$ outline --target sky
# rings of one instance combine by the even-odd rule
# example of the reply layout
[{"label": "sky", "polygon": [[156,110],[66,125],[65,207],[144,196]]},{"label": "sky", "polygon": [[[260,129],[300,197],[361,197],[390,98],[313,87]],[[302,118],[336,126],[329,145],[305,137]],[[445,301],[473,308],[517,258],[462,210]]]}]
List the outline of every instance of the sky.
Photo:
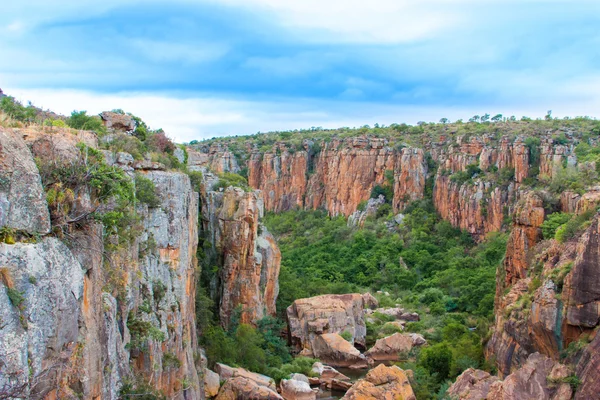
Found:
[{"label": "sky", "polygon": [[465,119],[482,113],[542,117],[551,109],[555,116],[600,116],[600,0],[295,0],[22,0],[3,3],[0,15],[0,88],[21,101],[69,115],[72,110],[87,110],[91,115],[118,107],[141,117],[153,128],[162,128],[178,142],[221,136],[316,127],[333,128],[392,123]]}]

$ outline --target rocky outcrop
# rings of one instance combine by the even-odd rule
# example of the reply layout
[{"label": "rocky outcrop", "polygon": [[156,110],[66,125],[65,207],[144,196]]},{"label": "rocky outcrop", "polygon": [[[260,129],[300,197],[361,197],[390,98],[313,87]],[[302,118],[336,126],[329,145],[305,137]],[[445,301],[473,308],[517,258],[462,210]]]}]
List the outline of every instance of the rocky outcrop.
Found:
[{"label": "rocky outcrop", "polygon": [[381,364],[369,371],[365,378],[356,382],[348,391],[342,399],[345,400],[368,400],[393,399],[416,400],[415,396],[406,373],[397,366],[387,367]]},{"label": "rocky outcrop", "polygon": [[295,351],[306,356],[314,355],[313,349],[315,339],[322,334],[334,333],[339,334],[346,332],[351,335],[351,343],[364,349],[366,337],[365,309],[377,307],[376,301],[372,295],[368,294],[323,295],[310,298],[296,300],[287,310],[289,341]]},{"label": "rocky outcrop", "polygon": [[600,382],[598,379],[598,374],[600,370],[600,335],[596,335],[592,341],[584,350],[575,368],[576,376],[581,380],[581,384],[578,388],[575,395],[575,400],[584,400],[593,398],[600,393]]},{"label": "rocky outcrop", "polygon": [[426,341],[421,334],[408,334],[397,333],[377,340],[374,346],[369,349],[364,355],[371,361],[398,361],[407,356],[413,347],[426,344]]},{"label": "rocky outcrop", "polygon": [[6,227],[24,231],[31,234],[44,234],[50,232],[50,216],[46,202],[45,195],[38,170],[31,153],[20,133],[14,130],[0,128],[0,227]]},{"label": "rocky outcrop", "polygon": [[362,227],[368,217],[375,217],[379,208],[385,203],[385,198],[383,195],[379,195],[378,198],[374,199],[372,198],[368,200],[366,206],[364,210],[358,210],[351,214],[348,218],[348,226],[357,226]]},{"label": "rocky outcrop", "polygon": [[488,372],[469,368],[462,373],[450,387],[447,392],[450,397],[451,398],[459,400],[482,400],[487,399],[490,388],[493,383],[499,381],[499,378],[491,375]]},{"label": "rocky outcrop", "polygon": [[110,131],[127,132],[133,132],[136,128],[136,121],[131,117],[133,116],[127,114],[108,111],[106,111],[99,114],[105,127]]},{"label": "rocky outcrop", "polygon": [[346,367],[358,369],[367,367],[367,362],[366,357],[349,342],[336,333],[325,333],[315,337],[312,344],[312,352],[313,356],[326,363],[335,367]]},{"label": "rocky outcrop", "polygon": [[247,192],[239,188],[228,187],[224,192],[208,192],[203,202],[203,228],[216,255],[219,271],[218,292],[220,321],[226,328],[235,309],[241,307],[241,323],[254,323],[265,316],[275,314],[275,303],[279,291],[278,283],[281,255],[274,238],[260,222],[263,212],[261,191]]}]

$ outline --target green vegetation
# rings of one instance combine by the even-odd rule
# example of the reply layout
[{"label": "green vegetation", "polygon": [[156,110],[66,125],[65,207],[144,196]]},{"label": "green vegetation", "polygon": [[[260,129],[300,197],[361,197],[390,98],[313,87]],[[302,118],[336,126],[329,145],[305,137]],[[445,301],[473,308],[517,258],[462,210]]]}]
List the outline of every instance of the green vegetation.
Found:
[{"label": "green vegetation", "polygon": [[[492,234],[482,244],[475,244],[467,233],[454,228],[435,213],[429,199],[409,205],[404,212],[405,220],[393,233],[387,227],[391,214],[369,218],[362,229],[348,227],[344,217],[331,218],[323,211],[290,211],[279,214],[268,213],[264,223],[277,238],[282,254],[278,308],[281,317],[287,306],[297,299],[321,294],[384,290],[390,292],[390,296],[378,295],[381,306],[393,306],[397,303],[406,309],[419,312],[422,321],[406,323],[405,331],[423,334],[430,346],[402,356],[402,367],[415,371],[415,387],[418,399],[430,399],[441,390],[447,379],[453,379],[465,369],[471,367],[492,370],[483,358],[483,346],[493,314],[496,269],[504,255],[507,238],[506,234]],[[367,346],[372,345],[377,338],[397,332],[401,329],[389,323],[393,318],[375,312],[372,322],[367,323]]]},{"label": "green vegetation", "polygon": [[483,172],[482,171],[477,164],[468,165],[465,171],[459,171],[451,175],[450,179],[454,182],[461,184],[468,182],[472,183],[472,179],[481,176]]},{"label": "green vegetation", "polygon": [[140,350],[144,349],[147,345],[147,340],[153,340],[158,342],[162,342],[166,340],[166,336],[165,333],[148,321],[143,320],[130,312],[130,313],[127,319],[127,328],[130,330],[131,340],[128,346],[130,348]]},{"label": "green vegetation", "polygon": [[595,213],[595,210],[589,210],[579,215],[575,215],[570,218],[567,222],[557,228],[555,232],[555,238],[559,243],[563,243],[571,239],[575,238],[577,234],[589,226],[591,220]]},{"label": "green vegetation", "polygon": [[220,189],[225,189],[231,186],[242,188],[246,191],[252,191],[248,184],[247,179],[240,175],[235,173],[226,172],[219,175],[219,181],[214,185],[213,190],[217,191]]},{"label": "green vegetation", "polygon": [[156,192],[156,188],[152,180],[149,179],[138,172],[135,176],[135,193],[136,199],[142,203],[147,204],[151,208],[156,208],[160,206],[160,199]]},{"label": "green vegetation", "polygon": [[567,213],[558,212],[549,215],[543,223],[541,227],[544,239],[549,239],[554,238],[556,232],[558,228],[567,222],[572,218],[572,215]]},{"label": "green vegetation", "polygon": [[94,131],[94,132],[102,134],[106,133],[106,128],[105,128],[101,119],[99,116],[89,116],[86,111],[73,111],[69,119],[67,119],[66,124],[70,127],[75,129],[86,130]]},{"label": "green vegetation", "polygon": [[140,377],[134,377],[134,379],[128,379],[124,381],[119,393],[119,399],[126,400],[166,400],[167,398],[164,394],[156,390],[154,386]]}]

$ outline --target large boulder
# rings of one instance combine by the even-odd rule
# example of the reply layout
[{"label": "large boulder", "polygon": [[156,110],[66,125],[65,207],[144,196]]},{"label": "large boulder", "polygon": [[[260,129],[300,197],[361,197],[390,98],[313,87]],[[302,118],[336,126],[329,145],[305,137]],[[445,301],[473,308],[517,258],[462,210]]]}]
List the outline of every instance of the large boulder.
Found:
[{"label": "large boulder", "polygon": [[387,367],[382,364],[369,371],[365,378],[357,381],[341,400],[377,400],[386,399],[393,400],[397,399],[408,400],[416,400],[415,396],[409,381],[407,374],[403,370],[396,366]]},{"label": "large boulder", "polygon": [[351,334],[351,343],[360,348],[365,348],[366,328],[364,316],[366,308],[378,306],[375,298],[369,294],[345,294],[343,295],[325,295],[296,300],[287,310],[289,330],[289,339],[293,349],[305,356],[315,356],[313,352],[314,341],[319,335],[333,333],[340,334],[344,332]]},{"label": "large boulder", "polygon": [[274,390],[268,387],[259,385],[259,384],[251,379],[246,378],[242,376],[239,376],[228,379],[222,386],[215,400],[283,400],[283,398]]},{"label": "large boulder", "polygon": [[216,372],[219,376],[221,380],[228,380],[232,378],[241,377],[255,382],[257,385],[266,387],[276,391],[276,386],[274,380],[267,376],[260,374],[248,371],[242,368],[236,368],[228,366],[224,364],[217,363],[215,367]]},{"label": "large boulder", "polygon": [[333,379],[341,380],[345,381],[349,381],[350,379],[349,377],[341,373],[332,367],[325,365],[320,362],[315,362],[312,367],[312,372],[318,375],[321,381],[327,382]]},{"label": "large boulder", "polygon": [[218,374],[208,369],[204,369],[204,385],[205,397],[210,398],[214,397],[218,394],[220,387],[220,378]]},{"label": "large boulder", "polygon": [[100,114],[100,116],[106,128],[111,131],[130,132],[136,129],[136,123],[134,119],[130,115],[121,113],[105,111]]},{"label": "large boulder", "polygon": [[414,346],[419,346],[425,344],[426,342],[422,335],[411,333],[413,334],[409,334],[396,333],[392,335],[377,340],[374,346],[365,353],[365,355],[369,360],[378,361],[399,361],[401,358],[401,354],[405,355],[411,351]]},{"label": "large boulder", "polygon": [[450,398],[461,400],[479,400],[486,399],[492,384],[500,380],[498,377],[490,375],[488,372],[471,368],[469,368],[460,375],[448,390],[447,392]]},{"label": "large boulder", "polygon": [[367,361],[364,355],[349,342],[339,335],[335,333],[318,335],[313,342],[313,352],[314,356],[327,363],[333,366],[338,367],[363,368],[367,368]]},{"label": "large boulder", "polygon": [[23,139],[21,134],[13,130],[0,128],[0,227],[7,227],[32,233],[48,233],[50,229],[50,216],[46,201],[46,196],[42,184],[40,175],[32,154]]},{"label": "large boulder", "polygon": [[282,397],[286,400],[315,400],[319,389],[312,389],[307,381],[292,379],[283,379],[281,382],[281,393]]}]

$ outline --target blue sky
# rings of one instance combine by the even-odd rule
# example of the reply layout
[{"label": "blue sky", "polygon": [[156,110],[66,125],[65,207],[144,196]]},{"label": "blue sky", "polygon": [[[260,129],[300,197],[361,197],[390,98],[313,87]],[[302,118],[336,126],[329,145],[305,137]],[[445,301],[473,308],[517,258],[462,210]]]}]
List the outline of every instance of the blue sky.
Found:
[{"label": "blue sky", "polygon": [[0,87],[19,98],[66,114],[75,109],[97,113],[105,109],[122,108],[143,117],[151,127],[162,127],[178,141],[232,134],[244,134],[277,129],[353,126],[378,123],[436,121],[443,117],[455,119],[486,113],[537,117],[552,109],[557,116],[600,115],[600,1],[525,0],[372,0],[368,1],[342,0],[202,0],[164,1],[106,0],[101,2],[85,0],[24,0],[3,5],[0,17]]}]

